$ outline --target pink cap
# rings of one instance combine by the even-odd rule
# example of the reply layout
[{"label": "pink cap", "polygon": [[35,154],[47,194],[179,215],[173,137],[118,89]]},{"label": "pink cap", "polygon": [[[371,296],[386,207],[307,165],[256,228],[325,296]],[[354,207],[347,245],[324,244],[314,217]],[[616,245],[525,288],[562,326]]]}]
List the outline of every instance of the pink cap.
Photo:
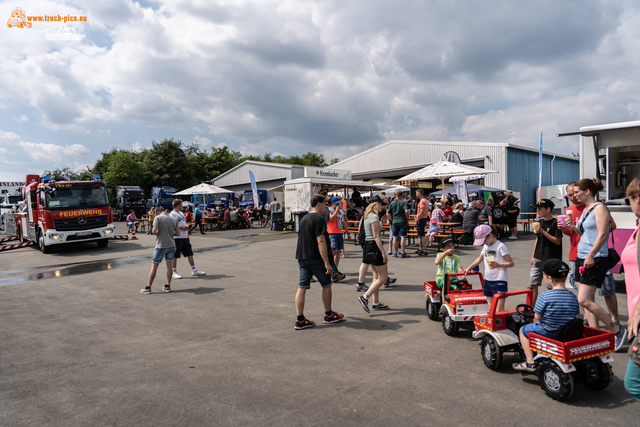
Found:
[{"label": "pink cap", "polygon": [[488,225],[484,224],[477,226],[474,230],[474,241],[473,245],[479,246],[484,244],[484,241],[487,236],[491,234],[492,228]]}]

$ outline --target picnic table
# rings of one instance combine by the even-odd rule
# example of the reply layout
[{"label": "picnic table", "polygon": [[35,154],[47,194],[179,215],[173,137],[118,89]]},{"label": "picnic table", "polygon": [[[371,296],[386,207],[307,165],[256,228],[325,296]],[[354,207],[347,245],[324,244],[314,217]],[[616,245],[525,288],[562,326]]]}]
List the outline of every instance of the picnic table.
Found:
[{"label": "picnic table", "polygon": [[[518,219],[516,223],[524,225],[523,226],[523,232],[525,235],[531,233],[531,225],[534,221],[534,218],[526,218],[524,219]],[[525,216],[529,216],[534,217],[538,215],[537,213],[527,213],[521,212],[520,215]]]}]

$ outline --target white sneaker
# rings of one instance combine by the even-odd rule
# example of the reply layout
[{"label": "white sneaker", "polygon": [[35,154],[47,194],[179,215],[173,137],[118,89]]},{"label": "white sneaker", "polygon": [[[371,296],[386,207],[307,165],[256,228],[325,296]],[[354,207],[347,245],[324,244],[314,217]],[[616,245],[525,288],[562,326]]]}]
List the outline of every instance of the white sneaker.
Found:
[{"label": "white sneaker", "polygon": [[512,240],[516,240],[519,239],[515,236],[509,236],[508,239]]},{"label": "white sneaker", "polygon": [[174,279],[180,279],[183,277],[176,272],[173,272],[172,277]]},{"label": "white sneaker", "polygon": [[206,273],[198,270],[196,269],[197,270],[192,270],[192,276],[201,276],[206,275]]}]

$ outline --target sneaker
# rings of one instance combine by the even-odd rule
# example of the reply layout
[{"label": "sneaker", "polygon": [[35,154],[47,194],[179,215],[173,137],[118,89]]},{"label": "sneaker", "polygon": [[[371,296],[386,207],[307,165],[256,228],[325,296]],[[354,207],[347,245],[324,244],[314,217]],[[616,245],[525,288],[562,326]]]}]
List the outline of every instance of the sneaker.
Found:
[{"label": "sneaker", "polygon": [[315,326],[315,322],[305,318],[303,321],[295,321],[294,329],[296,330],[300,330],[313,327]]},{"label": "sneaker", "polygon": [[202,276],[206,275],[206,273],[198,270],[196,269],[197,270],[192,270],[191,276]]},{"label": "sneaker", "polygon": [[628,333],[627,329],[623,328],[619,328],[619,332],[615,335],[615,351],[619,350],[626,342],[627,335]]},{"label": "sneaker", "polygon": [[527,372],[531,373],[535,373],[537,369],[537,363],[532,363],[523,362],[519,363],[514,363],[512,366],[514,370]]},{"label": "sneaker", "polygon": [[172,277],[174,279],[180,279],[183,277],[176,272],[173,272]]},{"label": "sneaker", "polygon": [[332,311],[332,314],[329,316],[325,315],[324,318],[323,323],[327,324],[336,323],[345,320],[343,314],[336,313],[335,311]]},{"label": "sneaker", "polygon": [[152,292],[151,293],[151,288],[148,286],[144,287],[146,288],[140,290],[140,293],[143,294],[151,294]]},{"label": "sneaker", "polygon": [[403,253],[401,255],[400,253],[400,258],[409,258],[410,256],[409,254]]},{"label": "sneaker", "polygon": [[384,288],[388,288],[395,283],[395,279],[391,280],[393,279],[388,278],[384,285]]},{"label": "sneaker", "polygon": [[172,292],[170,285],[165,285],[162,289],[163,291],[169,293],[167,292]]},{"label": "sneaker", "polygon": [[346,275],[339,272],[337,273],[332,273],[332,275],[331,277],[333,282],[338,282],[346,277]]},{"label": "sneaker", "polygon": [[425,251],[420,251],[419,253],[418,251],[418,256],[428,256],[428,253]]},{"label": "sneaker", "polygon": [[388,252],[388,255],[392,255],[393,253],[392,249],[391,251],[390,249]]},{"label": "sneaker", "polygon": [[397,259],[398,255],[397,253],[393,253],[392,255],[395,259],[396,257]]},{"label": "sneaker", "polygon": [[377,304],[373,304],[372,307],[375,310],[389,310],[389,306],[385,305],[381,303]]},{"label": "sneaker", "polygon": [[368,286],[364,284],[360,285],[358,284],[356,287],[356,291],[359,292],[366,292],[369,288]]},{"label": "sneaker", "polygon": [[365,296],[359,296],[358,299],[364,310],[368,313],[370,313],[370,311],[368,307],[368,300],[363,297]]},{"label": "sneaker", "polygon": [[516,240],[519,239],[515,236],[509,236],[508,239],[512,240]]},{"label": "sneaker", "polygon": [[423,251],[420,250],[417,250],[413,253],[419,254]]}]

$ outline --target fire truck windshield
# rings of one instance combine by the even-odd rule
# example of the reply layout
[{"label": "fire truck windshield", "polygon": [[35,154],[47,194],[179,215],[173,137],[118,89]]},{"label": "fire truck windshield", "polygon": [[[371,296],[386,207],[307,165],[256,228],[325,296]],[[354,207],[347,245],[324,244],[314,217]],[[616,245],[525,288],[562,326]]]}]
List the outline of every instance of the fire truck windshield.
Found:
[{"label": "fire truck windshield", "polygon": [[89,187],[79,186],[77,187],[63,188],[57,186],[55,194],[46,193],[47,208],[52,209],[63,209],[71,207],[81,207],[81,208],[110,206],[107,194],[106,187],[102,186],[98,187]]}]

